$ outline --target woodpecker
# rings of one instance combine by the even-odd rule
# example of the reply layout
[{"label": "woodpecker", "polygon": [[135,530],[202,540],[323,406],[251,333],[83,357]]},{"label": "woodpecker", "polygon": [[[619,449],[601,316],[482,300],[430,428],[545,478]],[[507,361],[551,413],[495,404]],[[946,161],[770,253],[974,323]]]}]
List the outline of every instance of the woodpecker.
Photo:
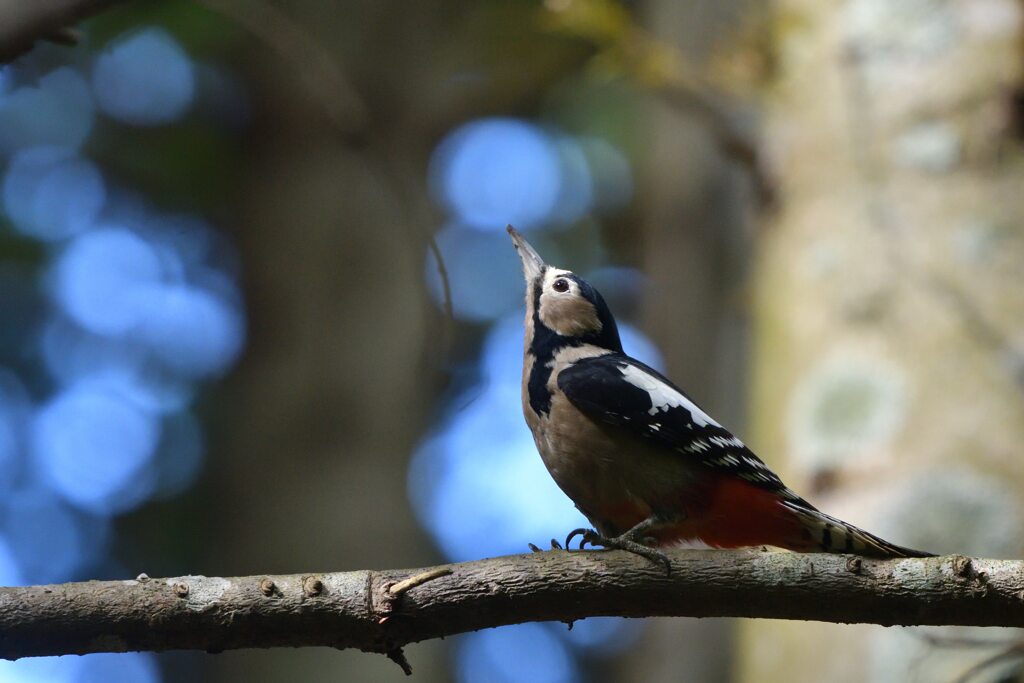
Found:
[{"label": "woodpecker", "polygon": [[581,549],[587,544],[630,551],[671,568],[667,557],[655,548],[679,544],[704,545],[717,548],[769,545],[800,552],[846,553],[878,558],[925,557],[933,554],[898,546],[822,512],[790,489],[742,442],[663,375],[624,352],[613,315],[596,289],[571,271],[549,265],[511,225],[507,229],[520,258],[526,282],[526,306],[522,398],[523,412],[541,457],[553,479],[595,528],[574,530],[566,540],[566,547],[579,535]]}]

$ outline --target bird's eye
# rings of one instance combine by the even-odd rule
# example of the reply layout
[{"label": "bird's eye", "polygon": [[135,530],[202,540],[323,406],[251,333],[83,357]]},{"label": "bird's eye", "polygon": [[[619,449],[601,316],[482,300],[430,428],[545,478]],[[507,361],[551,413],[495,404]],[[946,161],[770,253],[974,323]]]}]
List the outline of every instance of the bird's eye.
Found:
[{"label": "bird's eye", "polygon": [[569,288],[569,284],[567,280],[563,279],[558,279],[554,281],[552,286],[555,291],[560,292],[566,292]]}]

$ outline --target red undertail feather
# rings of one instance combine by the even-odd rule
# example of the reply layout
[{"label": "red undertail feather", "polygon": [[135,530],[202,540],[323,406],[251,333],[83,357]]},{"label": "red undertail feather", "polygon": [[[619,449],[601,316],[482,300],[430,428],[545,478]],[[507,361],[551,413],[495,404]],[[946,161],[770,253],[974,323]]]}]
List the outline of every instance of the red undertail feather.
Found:
[{"label": "red undertail feather", "polygon": [[710,493],[707,506],[699,517],[689,519],[670,533],[662,534],[660,540],[665,543],[696,538],[713,547],[726,548],[763,545],[769,545],[800,552],[846,553],[879,558],[904,557],[927,557],[933,554],[894,545],[859,528],[794,501],[785,500],[776,493],[732,477],[723,477]]}]

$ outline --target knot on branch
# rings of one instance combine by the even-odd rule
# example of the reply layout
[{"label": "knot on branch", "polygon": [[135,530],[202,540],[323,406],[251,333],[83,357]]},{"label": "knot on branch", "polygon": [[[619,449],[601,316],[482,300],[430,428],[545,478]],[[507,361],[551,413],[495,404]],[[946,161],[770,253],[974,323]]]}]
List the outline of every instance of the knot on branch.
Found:
[{"label": "knot on branch", "polygon": [[306,576],[303,580],[303,591],[306,597],[315,597],[320,595],[323,591],[323,582],[318,578],[314,576]]},{"label": "knot on branch", "polygon": [[401,668],[406,675],[412,675],[412,669],[400,645],[396,643],[391,631],[395,609],[405,594],[412,589],[441,577],[452,574],[452,569],[448,567],[441,567],[419,573],[398,582],[386,582],[381,586],[379,600],[374,600],[372,581],[372,572],[368,577],[368,605],[377,605],[373,615],[382,631],[380,635],[381,651]]},{"label": "knot on branch", "polygon": [[987,573],[978,569],[971,557],[959,555],[953,555],[951,558],[950,566],[958,582],[966,584],[971,584],[967,588],[972,595],[983,596],[987,594],[989,590],[989,577]]},{"label": "knot on branch", "polygon": [[959,555],[953,555],[951,558],[951,566],[955,575],[959,578],[968,581],[973,580],[980,584],[987,584],[989,577],[985,571],[978,570],[971,557]]}]

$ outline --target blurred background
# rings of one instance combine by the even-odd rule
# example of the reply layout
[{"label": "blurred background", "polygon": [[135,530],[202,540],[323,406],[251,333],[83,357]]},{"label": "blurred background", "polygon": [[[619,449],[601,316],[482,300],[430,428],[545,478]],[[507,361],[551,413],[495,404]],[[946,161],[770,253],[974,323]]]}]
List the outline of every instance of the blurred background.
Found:
[{"label": "blurred background", "polygon": [[[1024,256],[1022,6],[1015,0],[690,1],[534,0],[368,2],[202,0],[122,3],[82,24],[78,46],[41,44],[0,70],[0,585],[189,574],[226,575],[411,567],[525,551],[584,523],[544,470],[520,413],[523,279],[503,226],[515,224],[550,262],[580,272],[602,292],[623,325],[625,349],[673,377],[814,503],[902,545],[994,557],[1021,557],[1024,418]],[[406,648],[418,681],[581,683],[643,681],[951,681],[1017,640],[1015,631],[944,628],[902,629],[766,621],[601,619],[492,629]],[[404,680],[397,666],[376,654],[307,650],[98,655],[0,662],[4,683]],[[1006,656],[972,674],[975,681],[1019,681],[1021,659]]]}]

